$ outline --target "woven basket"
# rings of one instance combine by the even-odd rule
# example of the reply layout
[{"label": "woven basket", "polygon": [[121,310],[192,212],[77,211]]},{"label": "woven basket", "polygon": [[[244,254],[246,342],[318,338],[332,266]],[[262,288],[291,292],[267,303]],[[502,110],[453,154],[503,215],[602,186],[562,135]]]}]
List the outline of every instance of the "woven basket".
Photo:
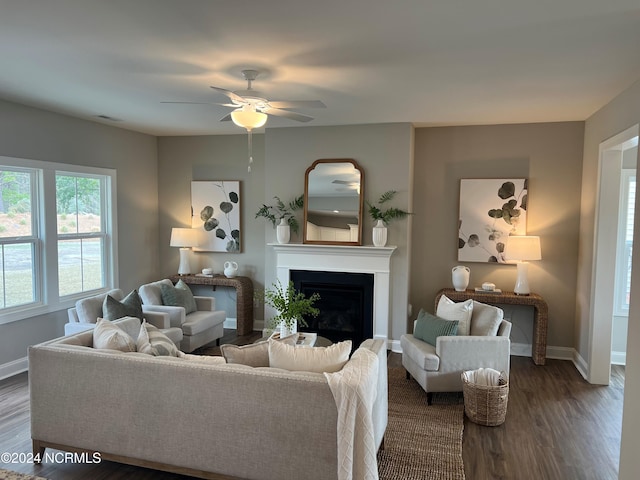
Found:
[{"label": "woven basket", "polygon": [[502,424],[505,420],[507,408],[509,388],[509,384],[507,376],[505,372],[501,372],[498,386],[489,386],[479,385],[468,381],[463,372],[462,377],[465,413],[470,420],[478,424],[488,426],[497,426]]}]

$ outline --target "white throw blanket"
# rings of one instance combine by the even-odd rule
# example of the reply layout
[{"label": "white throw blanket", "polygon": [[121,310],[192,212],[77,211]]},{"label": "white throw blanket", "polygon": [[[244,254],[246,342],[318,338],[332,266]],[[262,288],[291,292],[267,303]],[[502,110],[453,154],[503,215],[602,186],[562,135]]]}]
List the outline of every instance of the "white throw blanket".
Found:
[{"label": "white throw blanket", "polygon": [[465,380],[473,384],[484,386],[499,386],[499,379],[501,374],[502,373],[494,369],[488,368],[481,368],[471,371],[466,371],[463,373]]},{"label": "white throw blanket", "polygon": [[375,353],[366,349],[358,349],[342,370],[334,373],[324,373],[335,400],[338,412],[337,435],[338,470],[338,480],[378,480],[378,474],[375,442],[372,418],[372,409],[377,395],[378,359]]}]

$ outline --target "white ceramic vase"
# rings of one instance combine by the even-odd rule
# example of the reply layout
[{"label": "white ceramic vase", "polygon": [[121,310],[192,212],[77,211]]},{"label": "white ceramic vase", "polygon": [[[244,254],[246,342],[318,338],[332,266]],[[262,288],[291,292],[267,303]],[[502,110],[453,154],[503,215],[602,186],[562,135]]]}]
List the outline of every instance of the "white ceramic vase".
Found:
[{"label": "white ceramic vase", "polygon": [[456,291],[465,291],[469,283],[470,271],[469,267],[464,266],[460,265],[452,268],[452,282],[454,287]]},{"label": "white ceramic vase", "polygon": [[286,218],[282,218],[279,225],[277,225],[276,230],[276,234],[277,242],[281,244],[285,244],[289,243],[290,239],[290,227],[287,222]]},{"label": "white ceramic vase", "polygon": [[280,322],[280,338],[284,338],[293,334],[297,333],[297,321],[295,320],[291,322],[289,322],[288,326],[287,324],[284,320]]},{"label": "white ceramic vase", "polygon": [[373,228],[373,242],[374,246],[382,247],[386,245],[387,241],[387,228],[384,224],[383,220],[378,219],[376,224]]}]

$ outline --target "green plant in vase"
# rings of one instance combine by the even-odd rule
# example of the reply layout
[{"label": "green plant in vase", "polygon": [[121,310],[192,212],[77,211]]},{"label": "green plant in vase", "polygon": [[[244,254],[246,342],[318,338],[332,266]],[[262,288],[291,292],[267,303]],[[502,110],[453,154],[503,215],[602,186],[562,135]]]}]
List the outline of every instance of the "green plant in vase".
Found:
[{"label": "green plant in vase", "polygon": [[294,212],[302,208],[304,203],[304,196],[300,195],[286,205],[278,196],[274,196],[275,204],[271,205],[263,204],[262,206],[255,215],[255,218],[263,217],[271,222],[274,228],[284,219],[294,233],[297,233],[299,229],[299,224]]},{"label": "green plant in vase", "polygon": [[318,293],[313,293],[308,299],[303,293],[296,290],[292,281],[289,282],[286,288],[279,282],[272,284],[271,289],[266,289],[260,296],[263,302],[277,310],[278,314],[269,321],[269,328],[274,329],[283,324],[289,332],[295,333],[298,324],[304,327],[309,326],[304,318],[307,314],[316,318],[321,311],[312,305],[321,298]]},{"label": "green plant in vase", "polygon": [[367,201],[368,208],[368,212],[372,219],[377,222],[373,229],[373,242],[375,246],[385,246],[387,241],[387,230],[386,226],[394,219],[403,219],[412,213],[393,207],[385,208],[387,203],[393,199],[397,192],[394,190],[389,190],[381,195],[376,204],[373,204]]}]

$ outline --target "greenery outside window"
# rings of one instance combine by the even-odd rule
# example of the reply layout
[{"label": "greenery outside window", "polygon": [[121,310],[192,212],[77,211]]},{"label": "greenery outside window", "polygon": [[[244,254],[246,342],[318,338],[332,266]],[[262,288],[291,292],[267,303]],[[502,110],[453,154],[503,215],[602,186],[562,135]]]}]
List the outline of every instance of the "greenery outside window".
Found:
[{"label": "greenery outside window", "polygon": [[114,170],[0,157],[0,324],[67,308],[73,305],[77,299],[113,288],[117,276],[116,211],[115,207],[116,185],[116,174]]}]

